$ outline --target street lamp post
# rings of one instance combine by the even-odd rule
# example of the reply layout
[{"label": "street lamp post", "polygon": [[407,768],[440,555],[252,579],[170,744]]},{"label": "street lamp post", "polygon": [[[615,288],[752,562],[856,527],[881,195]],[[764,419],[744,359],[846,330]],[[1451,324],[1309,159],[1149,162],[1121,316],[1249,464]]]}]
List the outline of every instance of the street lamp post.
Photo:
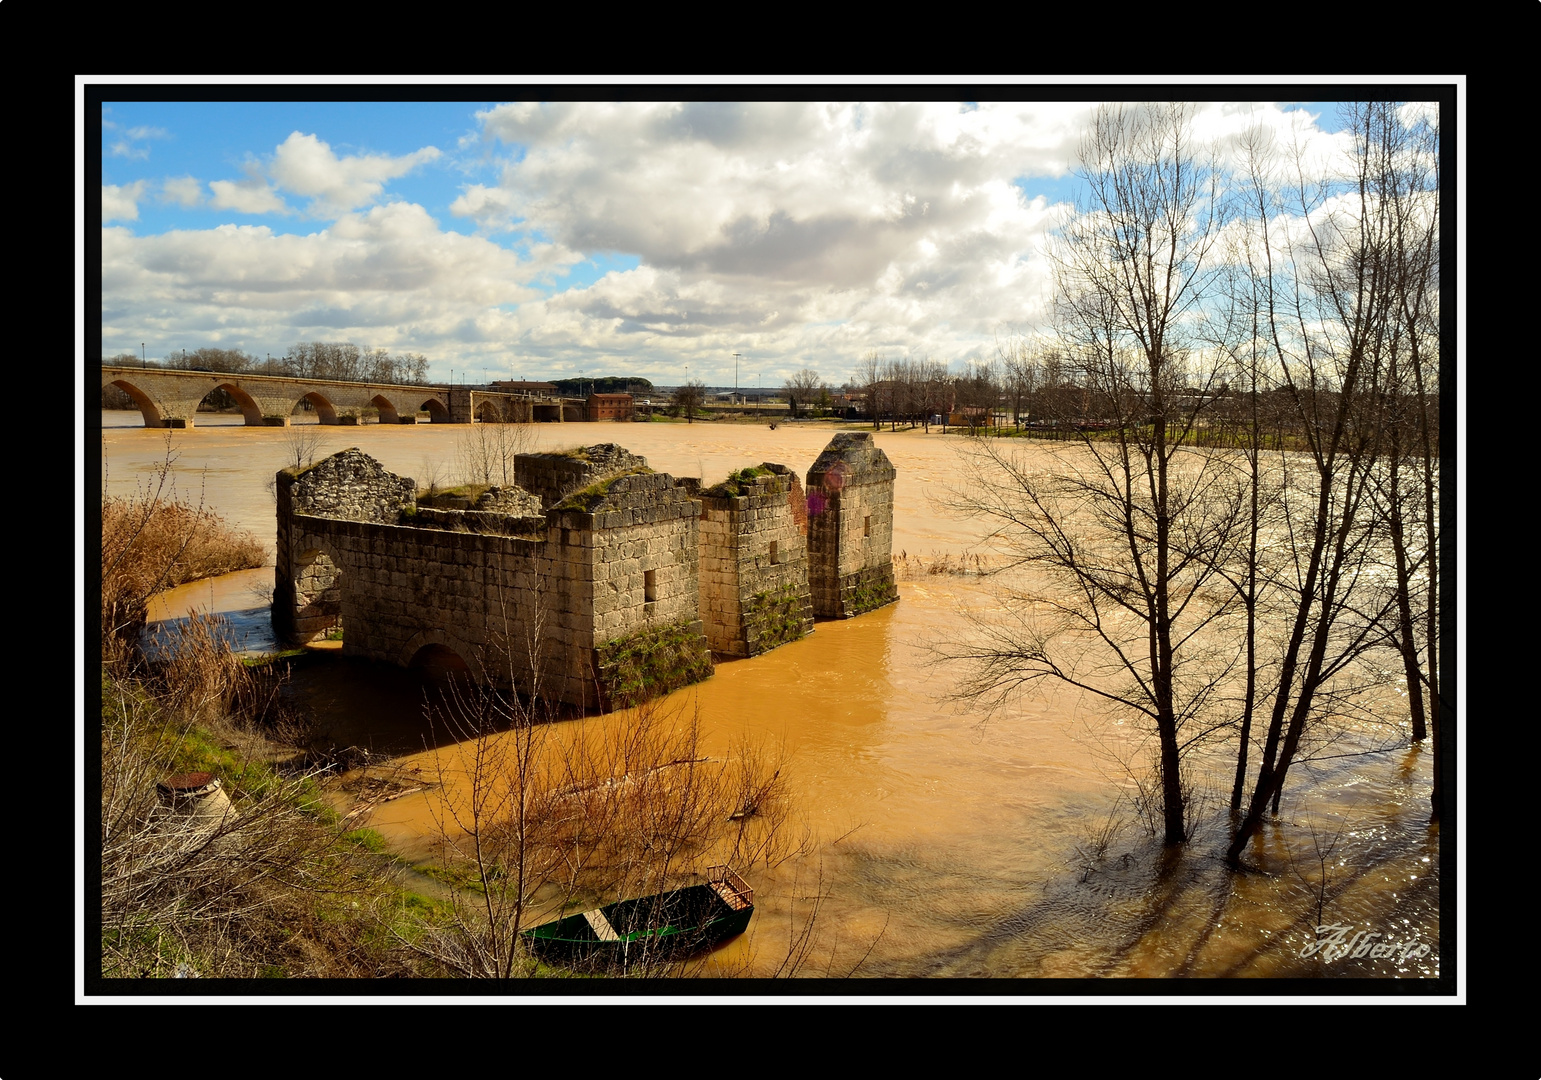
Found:
[{"label": "street lamp post", "polygon": [[733,355],[735,359],[735,398],[739,398],[739,362],[741,354],[735,351]]}]

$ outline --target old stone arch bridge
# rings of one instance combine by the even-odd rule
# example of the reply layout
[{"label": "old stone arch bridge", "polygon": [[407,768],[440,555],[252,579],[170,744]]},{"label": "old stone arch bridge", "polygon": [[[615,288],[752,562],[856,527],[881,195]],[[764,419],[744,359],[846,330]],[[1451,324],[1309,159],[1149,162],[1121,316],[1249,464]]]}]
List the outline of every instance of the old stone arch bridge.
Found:
[{"label": "old stone arch bridge", "polygon": [[138,368],[130,366],[103,366],[102,387],[113,386],[127,392],[141,412],[147,427],[192,428],[199,403],[215,389],[225,390],[239,405],[247,426],[286,426],[299,402],[308,400],[323,424],[355,424],[365,408],[376,408],[381,423],[417,423],[421,411],[427,410],[433,423],[469,423],[477,421],[562,421],[583,419],[583,401],[452,386],[374,384],[262,375]]}]

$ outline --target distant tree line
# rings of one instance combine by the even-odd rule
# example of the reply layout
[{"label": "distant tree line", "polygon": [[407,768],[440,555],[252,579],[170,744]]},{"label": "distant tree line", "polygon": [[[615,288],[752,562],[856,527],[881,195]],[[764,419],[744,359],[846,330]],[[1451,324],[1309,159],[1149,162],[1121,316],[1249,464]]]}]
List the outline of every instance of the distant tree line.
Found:
[{"label": "distant tree line", "polygon": [[630,376],[607,376],[603,377],[585,377],[551,380],[559,396],[585,396],[590,393],[620,393],[645,394],[653,392],[654,386],[648,379]]}]

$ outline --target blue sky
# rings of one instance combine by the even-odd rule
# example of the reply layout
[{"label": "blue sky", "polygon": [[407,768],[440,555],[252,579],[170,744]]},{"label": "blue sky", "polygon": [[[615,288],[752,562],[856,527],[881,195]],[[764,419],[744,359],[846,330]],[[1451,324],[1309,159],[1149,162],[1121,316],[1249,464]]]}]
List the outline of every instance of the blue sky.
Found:
[{"label": "blue sky", "polygon": [[[1075,198],[1074,150],[1095,103],[707,102],[522,103],[482,100],[414,102],[154,101],[108,98],[100,109],[102,352],[158,355],[207,345],[278,355],[299,341],[337,340],[429,356],[432,377],[481,368],[525,377],[625,373],[669,384],[690,375],[730,384],[734,351],[769,385],[806,366],[838,385],[868,351],[959,361],[989,359],[1002,337],[1045,329],[1050,282],[1043,244]],[[1249,123],[1331,150],[1338,123],[1330,102],[1201,105],[1194,130],[1224,146]]]}]

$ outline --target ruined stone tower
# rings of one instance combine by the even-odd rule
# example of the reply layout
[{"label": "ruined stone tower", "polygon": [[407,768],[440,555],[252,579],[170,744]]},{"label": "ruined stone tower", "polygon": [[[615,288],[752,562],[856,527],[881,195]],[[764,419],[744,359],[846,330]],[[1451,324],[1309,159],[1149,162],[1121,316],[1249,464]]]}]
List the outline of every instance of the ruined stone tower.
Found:
[{"label": "ruined stone tower", "polygon": [[806,483],[809,575],[815,617],[827,619],[848,618],[893,602],[898,598],[891,555],[895,469],[869,433],[838,433],[809,470]]},{"label": "ruined stone tower", "polygon": [[701,613],[712,652],[737,658],[757,655],[813,631],[813,612],[808,580],[805,501],[796,474],[781,464],[765,463],[754,469],[742,470],[723,483],[701,491],[700,549]]},{"label": "ruined stone tower", "polygon": [[493,489],[450,506],[418,506],[413,481],[390,473],[358,448],[341,452],[307,469],[279,473],[276,583],[272,621],[283,637],[300,642],[340,637],[343,654],[407,667],[419,663],[465,669],[478,683],[503,686],[584,709],[605,709],[640,701],[711,676],[712,655],[751,656],[806,635],[815,616],[846,618],[896,600],[890,557],[894,470],[866,433],[837,435],[809,472],[806,500],[791,469],[773,463],[739,471],[714,488],[652,471],[643,459],[611,444],[516,458],[517,487]]}]

